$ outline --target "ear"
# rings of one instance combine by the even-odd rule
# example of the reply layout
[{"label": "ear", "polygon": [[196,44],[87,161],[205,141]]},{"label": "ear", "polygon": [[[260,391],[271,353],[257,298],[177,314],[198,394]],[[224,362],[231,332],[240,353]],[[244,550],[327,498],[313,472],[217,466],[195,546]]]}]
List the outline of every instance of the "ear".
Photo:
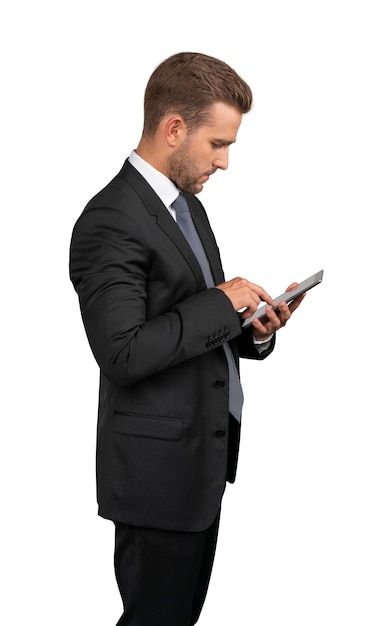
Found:
[{"label": "ear", "polygon": [[178,115],[172,115],[166,119],[164,128],[165,132],[165,138],[167,143],[169,147],[174,148],[178,147],[183,141],[187,134],[187,127],[182,117]]}]

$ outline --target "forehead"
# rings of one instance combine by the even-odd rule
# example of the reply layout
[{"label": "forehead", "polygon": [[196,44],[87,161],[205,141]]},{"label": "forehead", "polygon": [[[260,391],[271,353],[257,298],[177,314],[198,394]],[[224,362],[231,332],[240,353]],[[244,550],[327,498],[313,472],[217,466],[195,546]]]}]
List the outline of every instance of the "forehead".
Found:
[{"label": "forehead", "polygon": [[209,116],[207,121],[199,130],[211,137],[218,139],[227,143],[233,143],[236,139],[237,132],[240,126],[242,118],[242,114],[239,110],[232,106],[221,102],[217,102],[212,105],[209,110]]}]

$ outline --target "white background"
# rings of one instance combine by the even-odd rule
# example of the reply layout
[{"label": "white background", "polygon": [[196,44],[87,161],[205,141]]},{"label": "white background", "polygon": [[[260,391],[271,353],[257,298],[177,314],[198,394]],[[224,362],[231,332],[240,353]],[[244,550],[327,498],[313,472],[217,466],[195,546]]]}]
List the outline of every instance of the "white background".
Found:
[{"label": "white background", "polygon": [[309,626],[380,626],[379,385],[378,277],[379,141],[379,24],[375,1],[252,0],[248,3],[96,1],[14,1],[1,10],[1,152],[2,384],[0,458],[2,599],[0,621],[8,626],[24,624],[113,626],[122,612],[113,572],[113,525],[97,516],[94,467],[98,372],[83,331],[77,299],[68,277],[68,251],[72,227],[87,201],[117,173],[141,134],[143,91],[152,70],[167,56],[186,49],[218,56],[234,67],[253,88],[255,109],[244,118],[237,144],[230,149],[230,168],[213,176],[201,194],[221,248],[227,278],[240,274],[265,287],[274,297],[290,283],[324,268],[324,282],[309,293],[302,307],[278,336],[276,351],[264,362],[242,363],[246,401],[238,481],[227,488],[215,567],[200,625]]}]

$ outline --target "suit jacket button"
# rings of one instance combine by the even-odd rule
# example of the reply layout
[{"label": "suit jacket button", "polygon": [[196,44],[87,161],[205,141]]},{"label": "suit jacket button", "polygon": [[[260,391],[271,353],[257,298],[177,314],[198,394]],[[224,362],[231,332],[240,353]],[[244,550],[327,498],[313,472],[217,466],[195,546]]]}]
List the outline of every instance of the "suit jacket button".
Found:
[{"label": "suit jacket button", "polygon": [[225,385],[226,384],[224,379],[216,379],[215,384],[216,387],[219,388],[223,388]]},{"label": "suit jacket button", "polygon": [[221,438],[225,437],[226,433],[225,429],[218,429],[215,433],[216,437]]}]

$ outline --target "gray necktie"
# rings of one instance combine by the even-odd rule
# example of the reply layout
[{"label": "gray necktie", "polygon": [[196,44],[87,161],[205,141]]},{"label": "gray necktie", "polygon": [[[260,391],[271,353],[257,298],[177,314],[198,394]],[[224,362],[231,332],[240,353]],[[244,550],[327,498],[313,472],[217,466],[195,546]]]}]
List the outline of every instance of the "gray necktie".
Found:
[{"label": "gray necktie", "polygon": [[[176,211],[177,223],[186,238],[194,253],[202,270],[205,280],[208,289],[215,286],[209,263],[202,244],[193,222],[187,202],[184,196],[180,193],[176,200],[173,202],[172,206]],[[222,344],[225,351],[229,369],[229,410],[235,419],[240,422],[243,402],[243,393],[235,361],[229,344],[227,342]]]}]

